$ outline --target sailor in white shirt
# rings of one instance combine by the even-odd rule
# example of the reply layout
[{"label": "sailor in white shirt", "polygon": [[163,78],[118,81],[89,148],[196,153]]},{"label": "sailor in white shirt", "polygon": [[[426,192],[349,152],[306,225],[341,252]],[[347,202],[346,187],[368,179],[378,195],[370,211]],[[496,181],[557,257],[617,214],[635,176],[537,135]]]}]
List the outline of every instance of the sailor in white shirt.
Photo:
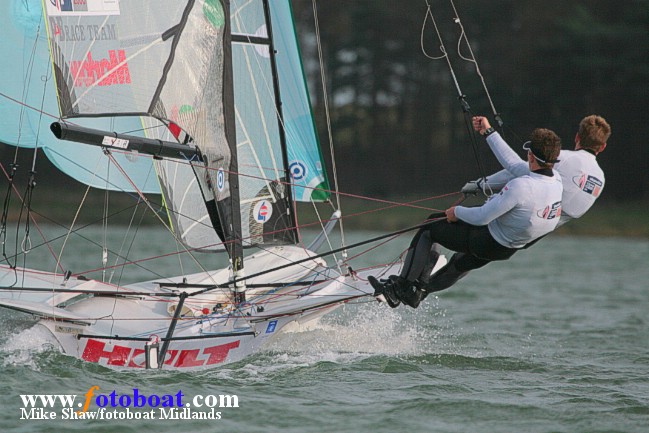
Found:
[{"label": "sailor in white shirt", "polygon": [[[561,214],[561,198],[563,190],[560,177],[552,168],[560,152],[560,139],[554,132],[546,129],[534,129],[527,144],[529,173],[513,179],[504,186],[499,194],[495,195],[482,206],[472,208],[460,206],[448,208],[445,220],[433,222],[419,230],[411,243],[400,276],[392,276],[385,282],[369,276],[369,281],[376,290],[375,295],[383,295],[390,306],[394,308],[402,301],[415,309],[428,293],[449,287],[471,270],[481,267],[495,260],[505,260],[529,243],[555,229]],[[438,253],[433,247],[435,243],[456,252],[447,265],[426,281],[424,269],[432,267],[437,260]],[[478,129],[483,136],[496,134],[491,127]]]},{"label": "sailor in white shirt", "polygon": [[[605,149],[612,130],[604,118],[594,115],[590,115],[581,120],[578,131],[575,137],[575,150],[562,150],[559,156],[560,161],[555,164],[554,168],[561,176],[564,190],[562,198],[562,214],[559,226],[586,213],[600,195],[605,185],[605,176],[596,159],[597,155]],[[492,134],[487,138],[487,142],[504,169],[483,179],[469,182],[462,188],[462,192],[466,194],[476,193],[480,191],[487,193],[500,190],[510,179],[530,173],[528,164],[517,155],[498,134]],[[490,129],[489,121],[483,117],[474,117],[474,126],[483,124]]]}]

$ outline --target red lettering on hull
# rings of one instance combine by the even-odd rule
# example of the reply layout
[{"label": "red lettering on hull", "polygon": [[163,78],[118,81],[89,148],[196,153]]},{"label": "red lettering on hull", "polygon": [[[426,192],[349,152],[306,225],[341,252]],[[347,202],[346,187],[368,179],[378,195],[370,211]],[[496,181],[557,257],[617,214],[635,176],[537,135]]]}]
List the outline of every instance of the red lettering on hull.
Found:
[{"label": "red lettering on hull", "polygon": [[[106,360],[106,365],[127,367],[134,368],[144,368],[144,350],[142,349],[110,344],[103,341],[92,339],[88,339],[87,343],[80,358],[88,362],[101,363],[102,358]],[[179,368],[199,367],[217,364],[224,362],[231,350],[240,347],[240,340],[224,344],[197,349],[168,350],[164,365],[168,365]]]},{"label": "red lettering on hull", "polygon": [[132,349],[128,347],[120,346],[114,346],[112,351],[105,351],[106,343],[96,340],[89,339],[81,358],[90,362],[99,363],[100,359],[106,358],[108,365],[124,366],[130,357]]}]

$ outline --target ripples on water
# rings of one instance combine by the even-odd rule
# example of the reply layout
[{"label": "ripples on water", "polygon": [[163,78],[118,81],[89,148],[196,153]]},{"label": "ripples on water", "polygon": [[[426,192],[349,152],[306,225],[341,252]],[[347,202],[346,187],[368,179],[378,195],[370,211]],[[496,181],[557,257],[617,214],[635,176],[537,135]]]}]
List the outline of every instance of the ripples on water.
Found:
[{"label": "ripples on water", "polygon": [[[47,335],[18,313],[0,311],[0,365],[4,376],[0,389],[3,412],[0,419],[2,431],[138,431],[170,431],[323,432],[327,431],[508,432],[647,432],[649,424],[649,333],[647,327],[649,273],[645,264],[649,243],[641,240],[545,239],[539,246],[518,254],[507,263],[492,264],[462,280],[455,288],[430,298],[417,310],[402,308],[393,310],[373,302],[349,305],[321,321],[288,329],[264,352],[235,364],[197,373],[155,372],[117,372],[66,357],[54,349]],[[39,423],[19,420],[20,393],[83,393],[95,383],[103,390],[131,393],[134,387],[148,393],[237,394],[241,408],[222,410],[223,418],[213,424],[203,421],[110,422]]]}]

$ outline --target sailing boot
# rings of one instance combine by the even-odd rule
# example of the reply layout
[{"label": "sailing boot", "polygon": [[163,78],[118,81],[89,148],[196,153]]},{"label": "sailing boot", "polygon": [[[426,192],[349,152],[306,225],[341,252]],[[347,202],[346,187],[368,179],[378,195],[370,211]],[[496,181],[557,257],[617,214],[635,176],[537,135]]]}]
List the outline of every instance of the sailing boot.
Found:
[{"label": "sailing boot", "polygon": [[419,281],[411,282],[404,280],[405,284],[400,285],[396,291],[396,295],[399,300],[405,304],[411,307],[416,309],[419,305],[425,298],[429,294],[425,289],[421,288],[421,284]]},{"label": "sailing boot", "polygon": [[390,276],[388,280],[378,280],[372,276],[368,276],[368,281],[372,286],[375,290],[374,296],[377,297],[383,295],[386,301],[391,308],[395,308],[399,306],[400,302],[398,298],[395,293],[395,281],[401,277],[394,276]]},{"label": "sailing boot", "polygon": [[422,289],[429,293],[443,290],[450,287],[466,275],[468,271],[461,272],[456,268],[455,264],[461,253],[455,253],[444,267],[434,274],[428,283]]},{"label": "sailing boot", "polygon": [[441,249],[439,244],[434,243],[429,253],[426,264],[418,279],[413,283],[403,280],[408,284],[402,284],[396,292],[397,297],[405,304],[416,309],[429,293],[424,288],[430,279],[433,270],[436,265],[439,258]]}]

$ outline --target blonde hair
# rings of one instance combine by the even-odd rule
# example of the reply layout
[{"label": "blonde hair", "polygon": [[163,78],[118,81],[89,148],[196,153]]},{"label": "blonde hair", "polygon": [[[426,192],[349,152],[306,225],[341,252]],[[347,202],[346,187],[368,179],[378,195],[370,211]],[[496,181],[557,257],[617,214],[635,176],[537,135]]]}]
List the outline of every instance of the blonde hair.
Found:
[{"label": "blonde hair", "polygon": [[584,148],[598,152],[605,145],[611,134],[611,127],[603,117],[595,115],[591,115],[582,119],[579,125],[578,136],[579,134],[579,145]]}]

